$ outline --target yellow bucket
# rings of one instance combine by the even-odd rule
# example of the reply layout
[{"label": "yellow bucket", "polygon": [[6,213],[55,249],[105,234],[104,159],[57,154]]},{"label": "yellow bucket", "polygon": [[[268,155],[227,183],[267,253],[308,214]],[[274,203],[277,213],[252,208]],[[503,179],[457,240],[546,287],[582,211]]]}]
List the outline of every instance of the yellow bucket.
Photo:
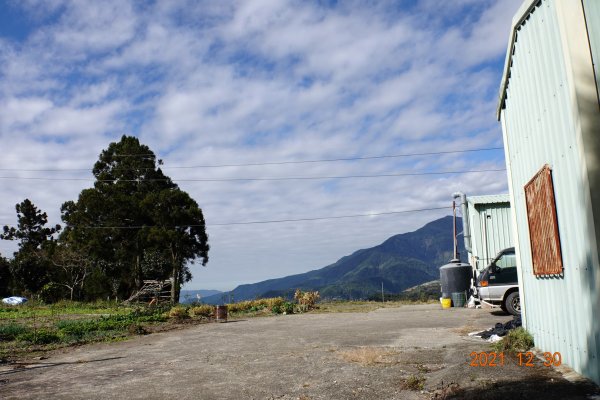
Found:
[{"label": "yellow bucket", "polygon": [[452,300],[451,298],[441,298],[441,300],[442,308],[445,309],[451,308]]}]

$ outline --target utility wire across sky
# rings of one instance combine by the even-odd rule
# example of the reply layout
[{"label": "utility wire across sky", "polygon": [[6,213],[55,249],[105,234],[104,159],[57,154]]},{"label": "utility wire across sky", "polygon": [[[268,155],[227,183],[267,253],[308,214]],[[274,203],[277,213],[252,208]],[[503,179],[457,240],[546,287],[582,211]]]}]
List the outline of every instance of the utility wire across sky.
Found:
[{"label": "utility wire across sky", "polygon": [[309,221],[329,220],[350,218],[367,217],[412,213],[448,209],[448,211],[452,208],[448,206],[438,207],[417,209],[397,211],[384,212],[335,216],[315,217],[311,217],[291,219],[264,220],[260,221],[245,221],[237,222],[215,223],[211,223],[203,225],[196,224],[167,226],[163,225],[147,225],[125,226],[80,226],[79,229],[139,229],[156,227],[169,228],[175,228],[207,226],[207,227],[220,226],[247,225],[283,223]]},{"label": "utility wire across sky", "polygon": [[[223,164],[192,165],[190,166],[160,166],[161,169],[188,169],[211,168],[236,167],[266,166],[271,165],[303,164],[312,163],[325,163],[330,162],[353,161],[408,157],[440,155],[473,152],[478,152],[500,150],[504,147],[490,147],[484,148],[433,152],[413,153],[406,153],[402,154],[356,157],[337,158],[327,159],[302,160],[292,161],[275,161],[255,163]],[[0,171],[4,171],[43,172],[81,171],[91,171],[91,168],[44,168],[36,169],[14,168],[0,168]],[[115,154],[114,157],[145,157],[156,158],[154,154]]]},{"label": "utility wire across sky", "polygon": [[114,182],[137,182],[141,183],[148,182],[171,181],[182,182],[224,182],[247,181],[275,181],[298,180],[318,180],[341,179],[372,178],[392,177],[413,176],[438,175],[463,174],[506,171],[505,167],[496,169],[467,170],[451,171],[413,172],[390,174],[356,175],[334,176],[295,177],[260,177],[238,178],[183,178],[179,179],[175,178],[153,179],[120,179],[108,180],[85,178],[64,178],[40,177],[0,176],[0,180],[27,180],[50,181],[82,181],[103,182],[107,183]]}]

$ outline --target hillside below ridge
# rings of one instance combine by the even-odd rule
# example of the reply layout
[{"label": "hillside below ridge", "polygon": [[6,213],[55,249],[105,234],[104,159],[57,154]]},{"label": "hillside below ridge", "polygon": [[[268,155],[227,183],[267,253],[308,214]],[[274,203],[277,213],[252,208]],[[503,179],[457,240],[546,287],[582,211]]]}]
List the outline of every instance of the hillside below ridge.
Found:
[{"label": "hillside below ridge", "polygon": [[[318,290],[322,298],[337,299],[365,299],[376,293],[380,293],[382,284],[386,293],[399,293],[406,289],[427,282],[439,279],[439,268],[453,258],[452,217],[448,216],[427,223],[415,231],[394,235],[376,246],[358,250],[325,267],[294,275],[266,280],[257,283],[240,285],[230,292],[203,298],[203,302],[210,304],[219,304],[225,299],[236,301],[249,300],[257,298],[280,296],[291,298],[296,289],[307,290]],[[464,245],[462,240],[458,240],[459,253],[464,254]],[[457,227],[461,224],[460,218],[457,218]]]}]

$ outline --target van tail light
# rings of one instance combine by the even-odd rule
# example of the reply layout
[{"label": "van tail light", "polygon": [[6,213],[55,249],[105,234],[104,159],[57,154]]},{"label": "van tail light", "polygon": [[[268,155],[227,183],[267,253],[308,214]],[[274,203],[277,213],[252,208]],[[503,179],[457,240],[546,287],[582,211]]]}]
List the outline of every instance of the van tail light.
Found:
[{"label": "van tail light", "polygon": [[480,284],[481,287],[486,287],[488,286],[488,282],[486,279],[485,281],[481,281]]}]

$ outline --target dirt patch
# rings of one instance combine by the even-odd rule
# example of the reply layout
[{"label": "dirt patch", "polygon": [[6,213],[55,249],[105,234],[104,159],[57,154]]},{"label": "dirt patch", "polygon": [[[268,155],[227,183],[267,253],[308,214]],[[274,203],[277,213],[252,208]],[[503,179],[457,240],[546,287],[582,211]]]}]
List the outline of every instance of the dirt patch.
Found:
[{"label": "dirt patch", "polygon": [[451,330],[454,332],[459,334],[460,335],[465,336],[469,334],[470,333],[478,331],[478,329],[476,326],[472,325],[465,325],[458,328]]},{"label": "dirt patch", "polygon": [[397,362],[394,357],[398,352],[388,348],[372,347],[361,347],[357,348],[339,351],[339,354],[343,360],[367,366],[377,364],[391,364]]}]

